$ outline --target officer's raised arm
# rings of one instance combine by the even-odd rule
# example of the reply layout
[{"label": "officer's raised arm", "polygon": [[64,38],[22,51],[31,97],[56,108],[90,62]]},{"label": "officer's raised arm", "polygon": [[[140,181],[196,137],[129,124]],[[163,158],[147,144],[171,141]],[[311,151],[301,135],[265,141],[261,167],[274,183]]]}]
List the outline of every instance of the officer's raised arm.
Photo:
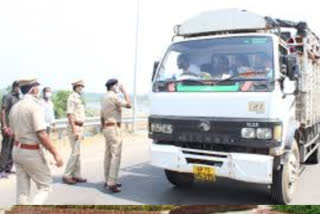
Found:
[{"label": "officer's raised arm", "polygon": [[131,108],[132,107],[130,97],[123,86],[124,85],[120,85],[119,88],[120,90],[123,94],[125,98],[126,104],[125,108],[126,107],[127,108]]}]

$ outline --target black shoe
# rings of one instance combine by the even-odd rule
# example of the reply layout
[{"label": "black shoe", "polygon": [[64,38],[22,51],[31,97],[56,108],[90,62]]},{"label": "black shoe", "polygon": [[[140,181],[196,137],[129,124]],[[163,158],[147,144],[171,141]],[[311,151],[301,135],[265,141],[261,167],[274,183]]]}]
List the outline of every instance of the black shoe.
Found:
[{"label": "black shoe", "polygon": [[87,179],[78,177],[74,177],[72,178],[75,182],[82,183],[86,183],[87,181]]},{"label": "black shoe", "polygon": [[[122,187],[122,184],[121,183],[117,183],[116,186],[118,187]],[[104,186],[106,189],[108,186],[108,185],[105,181]]]},{"label": "black shoe", "polygon": [[77,183],[74,179],[65,177],[62,178],[64,179],[62,179],[64,183],[71,185],[73,185]]},{"label": "black shoe", "polygon": [[8,174],[16,174],[16,172],[14,171],[8,170],[4,171]]},{"label": "black shoe", "polygon": [[108,189],[113,193],[117,193],[121,192],[120,186],[119,188],[117,185],[112,185],[114,186],[109,186]]}]

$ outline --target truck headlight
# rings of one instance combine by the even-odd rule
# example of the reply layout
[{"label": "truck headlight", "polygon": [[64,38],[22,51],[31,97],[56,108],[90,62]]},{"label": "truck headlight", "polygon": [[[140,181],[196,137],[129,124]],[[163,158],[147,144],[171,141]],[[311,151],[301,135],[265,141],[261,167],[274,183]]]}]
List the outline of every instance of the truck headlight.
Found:
[{"label": "truck headlight", "polygon": [[272,129],[270,128],[258,128],[256,134],[258,139],[272,139]]},{"label": "truck headlight", "polygon": [[251,139],[255,138],[256,136],[256,132],[255,128],[242,128],[241,133],[242,138]]},{"label": "truck headlight", "polygon": [[275,125],[274,130],[273,139],[277,141],[281,141],[282,139],[282,126],[280,125],[276,126]]},{"label": "truck headlight", "polygon": [[173,132],[173,128],[171,124],[167,124],[155,123],[151,123],[151,132],[160,133],[168,134],[172,134]]}]

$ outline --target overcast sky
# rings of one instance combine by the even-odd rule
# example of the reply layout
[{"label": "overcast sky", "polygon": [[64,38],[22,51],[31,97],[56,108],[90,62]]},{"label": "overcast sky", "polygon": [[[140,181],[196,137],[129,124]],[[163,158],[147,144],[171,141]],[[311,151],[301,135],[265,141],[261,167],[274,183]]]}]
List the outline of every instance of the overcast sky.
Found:
[{"label": "overcast sky", "polygon": [[[0,0],[0,88],[6,87],[16,79],[34,77],[38,77],[43,86],[50,86],[56,89],[70,89],[72,80],[84,79],[87,86],[85,91],[96,92],[103,92],[105,83],[108,78],[117,77],[131,91],[133,86],[134,55],[137,0],[119,0],[115,1],[97,0]],[[267,16],[298,21],[307,21],[309,25],[316,33],[320,33],[320,15],[318,7],[311,1],[304,1],[272,0],[264,1],[244,0],[188,0],[140,0],[140,14],[137,89],[139,94],[148,92],[150,87],[150,80],[154,61],[161,58],[170,42],[173,35],[173,26],[201,12],[223,8],[235,8],[246,9]]]}]

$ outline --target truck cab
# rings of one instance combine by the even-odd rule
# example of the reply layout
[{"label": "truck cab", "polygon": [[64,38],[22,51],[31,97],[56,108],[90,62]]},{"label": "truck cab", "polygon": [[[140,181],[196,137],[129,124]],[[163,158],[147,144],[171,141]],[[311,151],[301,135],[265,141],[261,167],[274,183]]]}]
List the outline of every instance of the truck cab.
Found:
[{"label": "truck cab", "polygon": [[[280,33],[275,31],[266,18],[246,11],[236,10],[222,10],[203,14],[187,21],[175,28],[175,35],[181,38],[170,45],[161,61],[155,65],[151,96],[151,113],[149,119],[149,137],[153,140],[150,148],[152,165],[164,169],[167,179],[173,184],[180,187],[190,186],[196,181],[211,182],[220,177],[224,177],[245,182],[271,185],[271,198],[278,203],[289,203],[294,195],[301,163],[306,159],[307,153],[301,140],[301,121],[297,116],[297,97],[299,93],[299,66],[304,59],[291,51],[291,47],[283,38]],[[318,140],[314,140],[313,153],[318,154]]]}]

